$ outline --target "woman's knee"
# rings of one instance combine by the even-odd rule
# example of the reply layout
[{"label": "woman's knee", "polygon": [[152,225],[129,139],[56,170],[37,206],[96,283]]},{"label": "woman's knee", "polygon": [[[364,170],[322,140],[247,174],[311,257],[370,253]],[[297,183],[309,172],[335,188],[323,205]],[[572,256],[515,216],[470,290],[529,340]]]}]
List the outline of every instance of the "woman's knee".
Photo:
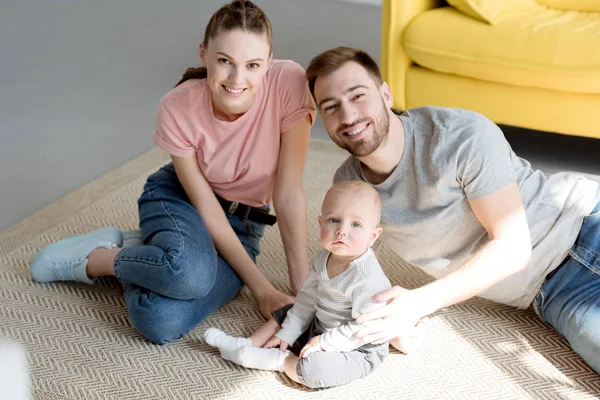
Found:
[{"label": "woman's knee", "polygon": [[211,291],[216,283],[217,271],[217,260],[216,253],[212,256],[208,254],[200,254],[196,251],[194,255],[189,254],[173,258],[168,261],[171,274],[170,292],[172,297],[183,300],[199,298],[207,296]]},{"label": "woman's knee", "polygon": [[125,290],[125,299],[131,323],[136,330],[144,337],[155,344],[163,345],[179,338],[191,330],[196,325],[189,322],[190,317],[184,303],[178,308],[178,302],[183,303],[183,302],[172,299],[165,298],[153,292],[138,287],[134,289],[128,286]]}]

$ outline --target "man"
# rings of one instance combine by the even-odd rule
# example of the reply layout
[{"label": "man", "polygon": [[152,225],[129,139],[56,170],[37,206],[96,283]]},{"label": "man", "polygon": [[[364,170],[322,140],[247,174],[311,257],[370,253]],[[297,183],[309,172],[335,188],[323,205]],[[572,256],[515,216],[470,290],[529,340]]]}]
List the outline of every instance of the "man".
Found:
[{"label": "man", "polygon": [[313,58],[306,72],[310,88],[330,137],[339,146],[352,154],[337,171],[334,180],[362,179],[374,185],[384,201],[383,219],[386,223],[384,242],[405,260],[419,267],[438,280],[410,292],[397,287],[378,295],[378,301],[389,300],[386,307],[359,317],[358,322],[374,321],[359,333],[366,341],[375,343],[397,337],[403,340],[410,338],[424,318],[438,309],[478,296],[520,308],[527,308],[533,303],[537,313],[559,332],[596,372],[600,373],[600,198],[598,183],[573,174],[560,173],[547,177],[541,172],[532,170],[529,163],[515,155],[498,127],[480,114],[464,110],[435,107],[425,107],[409,110],[398,116],[391,111],[392,95],[387,84],[383,82],[377,64],[364,51],[348,48],[335,48]]}]

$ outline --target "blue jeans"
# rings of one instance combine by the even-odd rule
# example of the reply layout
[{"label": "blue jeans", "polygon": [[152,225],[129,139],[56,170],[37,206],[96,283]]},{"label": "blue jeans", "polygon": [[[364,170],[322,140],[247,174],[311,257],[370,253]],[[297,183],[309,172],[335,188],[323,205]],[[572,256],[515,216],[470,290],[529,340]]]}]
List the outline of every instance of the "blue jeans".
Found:
[{"label": "blue jeans", "polygon": [[567,339],[571,346],[596,372],[600,374],[600,202],[589,216],[585,217],[580,233],[568,256],[554,272],[550,274],[534,301],[534,309],[539,316],[549,323],[563,336]]},{"label": "blue jeans", "polygon": [[[243,286],[241,279],[217,252],[204,222],[189,200],[178,179],[172,164],[167,164],[148,178],[138,203],[140,222],[144,245],[124,249],[115,257],[114,268],[117,277],[124,285],[124,296],[131,323],[144,337],[157,344],[164,344],[180,337],[192,329],[211,313],[234,298]],[[260,250],[259,243],[264,233],[264,225],[232,215],[227,213],[228,220],[251,259],[255,262]]]}]

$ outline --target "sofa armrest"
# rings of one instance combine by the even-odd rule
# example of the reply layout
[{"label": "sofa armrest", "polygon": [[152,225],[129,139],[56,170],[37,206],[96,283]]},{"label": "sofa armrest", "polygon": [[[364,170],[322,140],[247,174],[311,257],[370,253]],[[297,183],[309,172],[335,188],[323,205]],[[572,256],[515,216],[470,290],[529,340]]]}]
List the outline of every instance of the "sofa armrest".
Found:
[{"label": "sofa armrest", "polygon": [[442,0],[384,0],[382,10],[382,25],[381,54],[380,67],[383,79],[390,87],[394,96],[394,109],[402,110],[406,110],[406,92],[405,87],[406,73],[412,62],[405,53],[402,44],[402,37],[405,29],[415,16],[425,11],[445,5],[447,3]]}]

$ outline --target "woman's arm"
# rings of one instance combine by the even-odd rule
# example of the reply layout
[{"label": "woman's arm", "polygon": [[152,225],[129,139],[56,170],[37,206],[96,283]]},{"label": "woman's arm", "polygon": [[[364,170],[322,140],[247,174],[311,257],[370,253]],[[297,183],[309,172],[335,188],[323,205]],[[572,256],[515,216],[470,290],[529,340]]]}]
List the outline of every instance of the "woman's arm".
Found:
[{"label": "woman's arm", "polygon": [[195,157],[180,157],[172,156],[173,162],[177,175],[189,198],[191,203],[198,212],[203,220],[214,243],[217,250],[247,285],[257,300],[261,314],[266,318],[270,318],[271,312],[293,301],[290,297],[276,290],[254,263],[248,255],[230,225],[210,186],[200,168]]},{"label": "woman's arm", "polygon": [[287,262],[291,288],[294,294],[298,292],[309,273],[309,266],[307,250],[306,201],[302,179],[303,170],[308,150],[311,128],[310,117],[308,115],[287,131],[283,132],[273,199]]}]

